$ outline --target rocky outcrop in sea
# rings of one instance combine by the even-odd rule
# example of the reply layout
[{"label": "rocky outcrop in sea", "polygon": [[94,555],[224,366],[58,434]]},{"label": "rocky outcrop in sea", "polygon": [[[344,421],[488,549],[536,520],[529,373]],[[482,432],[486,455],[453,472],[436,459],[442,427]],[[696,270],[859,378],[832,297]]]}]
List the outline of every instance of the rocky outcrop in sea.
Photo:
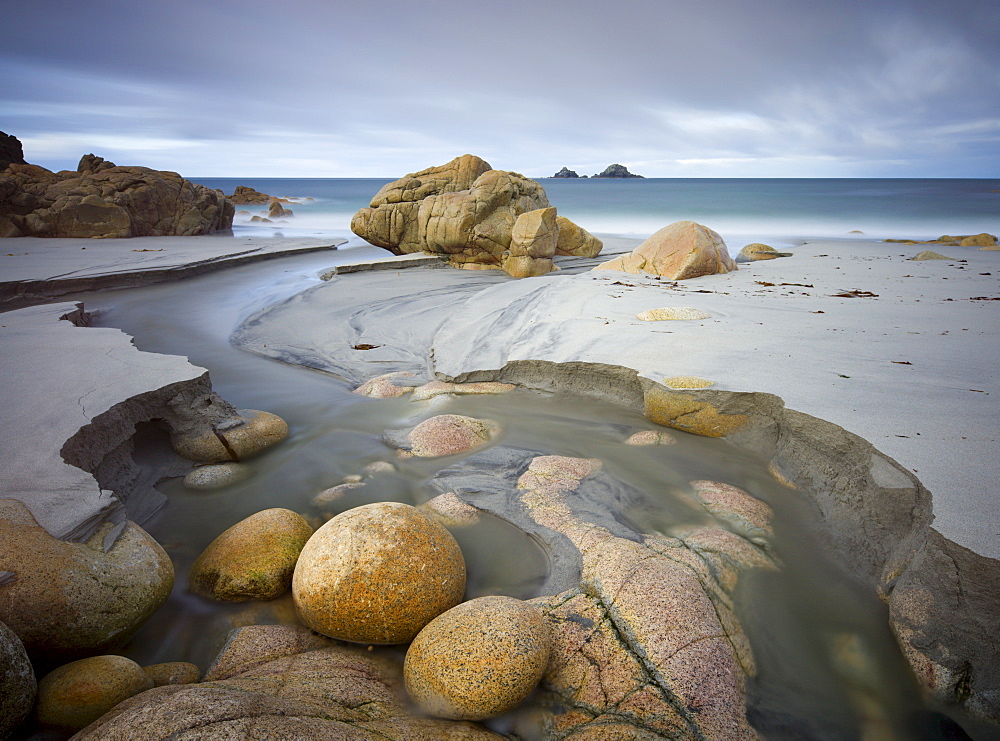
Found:
[{"label": "rocky outcrop in sea", "polygon": [[594,178],[643,178],[644,176],[632,173],[624,166],[618,163],[609,165],[603,172],[591,176]]},{"label": "rocky outcrop in sea", "polygon": [[185,179],[175,172],[159,171],[144,167],[120,166],[92,154],[83,155],[76,170],[54,173],[39,165],[25,164],[17,138],[2,134],[0,185],[0,236],[121,238],[143,236],[190,236],[230,229],[235,211],[233,204],[221,193]]},{"label": "rocky outcrop in sea", "polygon": [[[555,178],[568,178],[572,179],[581,177],[576,171],[568,169],[567,167],[564,167],[559,171],[550,177]],[[588,176],[583,176],[584,179]]]}]

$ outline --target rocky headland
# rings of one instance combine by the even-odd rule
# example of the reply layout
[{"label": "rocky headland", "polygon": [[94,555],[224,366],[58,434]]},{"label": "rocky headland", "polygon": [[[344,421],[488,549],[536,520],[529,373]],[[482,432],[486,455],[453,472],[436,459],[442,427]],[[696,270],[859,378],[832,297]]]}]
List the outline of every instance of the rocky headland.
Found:
[{"label": "rocky headland", "polygon": [[200,235],[231,228],[235,207],[221,193],[186,180],[176,173],[141,167],[121,167],[92,154],[83,155],[75,171],[52,172],[40,166],[26,163],[17,139],[0,131],[3,148],[0,152],[0,227],[0,237],[51,237],[123,238],[146,236],[179,236]]}]

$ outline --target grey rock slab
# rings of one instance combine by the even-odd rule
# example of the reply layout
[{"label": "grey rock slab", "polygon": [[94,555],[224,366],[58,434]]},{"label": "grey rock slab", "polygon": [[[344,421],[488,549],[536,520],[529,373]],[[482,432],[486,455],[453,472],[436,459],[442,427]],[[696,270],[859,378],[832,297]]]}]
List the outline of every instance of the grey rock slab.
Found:
[{"label": "grey rock slab", "polygon": [[308,252],[334,249],[347,241],[342,239],[253,237],[237,237],[227,233],[199,236],[173,237],[140,237],[127,239],[47,238],[22,237],[0,240],[0,309],[16,308],[41,302],[76,292],[152,284],[252,262]]},{"label": "grey rock slab", "polygon": [[114,492],[102,489],[92,474],[66,462],[61,452],[69,439],[103,413],[147,392],[203,378],[207,371],[188,362],[186,358],[138,351],[127,334],[111,328],[79,327],[61,318],[78,312],[78,304],[62,303],[27,308],[0,314],[0,379],[0,418],[4,419],[5,433],[0,439],[0,497],[22,500],[42,527],[57,539],[85,538],[98,524],[123,506]]}]

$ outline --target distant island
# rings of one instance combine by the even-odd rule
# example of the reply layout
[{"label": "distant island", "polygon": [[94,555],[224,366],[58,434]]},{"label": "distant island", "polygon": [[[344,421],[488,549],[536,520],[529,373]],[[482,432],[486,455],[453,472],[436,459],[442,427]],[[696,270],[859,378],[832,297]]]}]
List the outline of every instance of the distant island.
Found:
[{"label": "distant island", "polygon": [[[594,178],[643,178],[644,176],[629,172],[627,168],[620,164],[611,164],[600,173],[592,176]],[[576,172],[565,167],[550,177],[557,178],[587,178],[587,175],[580,176]]]}]

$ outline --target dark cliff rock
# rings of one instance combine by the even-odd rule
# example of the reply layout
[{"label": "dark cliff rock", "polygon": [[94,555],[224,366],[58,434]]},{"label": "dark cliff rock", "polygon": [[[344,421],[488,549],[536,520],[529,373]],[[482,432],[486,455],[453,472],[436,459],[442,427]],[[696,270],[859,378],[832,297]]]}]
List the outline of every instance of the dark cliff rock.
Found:
[{"label": "dark cliff rock", "polygon": [[618,164],[611,164],[601,173],[593,175],[594,178],[643,178],[644,176],[631,173],[625,166]]},{"label": "dark cliff rock", "polygon": [[92,154],[83,155],[76,171],[52,172],[40,166],[26,163],[21,155],[21,145],[14,137],[0,134],[0,198],[0,236],[123,238],[137,236],[189,236],[230,229],[235,209],[232,203],[218,192],[186,180],[176,173],[141,167],[121,167]]}]

